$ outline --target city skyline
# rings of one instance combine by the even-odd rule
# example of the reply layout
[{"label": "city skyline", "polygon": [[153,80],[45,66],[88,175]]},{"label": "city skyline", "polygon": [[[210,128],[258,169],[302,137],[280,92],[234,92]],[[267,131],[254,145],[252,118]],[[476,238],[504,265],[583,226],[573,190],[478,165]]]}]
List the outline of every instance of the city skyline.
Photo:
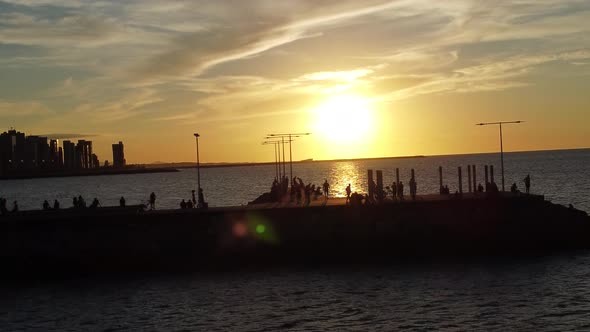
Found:
[{"label": "city skyline", "polygon": [[110,156],[113,142],[125,141],[128,163],[185,162],[195,161],[194,131],[200,133],[201,162],[272,162],[273,148],[259,145],[267,134],[275,132],[312,132],[311,136],[293,142],[293,160],[357,158],[499,152],[498,130],[476,127],[475,123],[525,119],[525,124],[504,129],[504,151],[582,148],[590,147],[590,134],[587,128],[590,99],[586,93],[590,71],[590,5],[587,1],[525,0],[490,4],[476,1],[327,1],[320,4],[310,1],[194,1],[160,1],[98,2],[71,0],[0,0],[0,107],[0,133],[12,127],[31,135],[94,140],[96,155]]}]

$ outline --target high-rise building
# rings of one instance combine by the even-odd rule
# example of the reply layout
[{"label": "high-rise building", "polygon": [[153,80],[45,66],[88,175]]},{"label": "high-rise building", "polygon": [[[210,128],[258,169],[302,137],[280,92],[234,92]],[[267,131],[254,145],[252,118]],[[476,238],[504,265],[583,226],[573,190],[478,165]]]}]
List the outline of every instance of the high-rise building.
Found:
[{"label": "high-rise building", "polygon": [[76,148],[74,143],[68,140],[64,140],[63,143],[63,149],[64,167],[67,169],[72,169],[76,168]]},{"label": "high-rise building", "polygon": [[0,134],[0,169],[4,173],[11,169],[16,169],[24,167],[25,157],[25,134],[12,129],[8,131]]},{"label": "high-rise building", "polygon": [[126,165],[126,161],[124,155],[124,146],[123,144],[120,140],[118,144],[114,144],[112,145],[113,155],[113,166],[118,168],[119,167],[123,167]]},{"label": "high-rise building", "polygon": [[81,169],[87,169],[93,167],[92,158],[92,141],[79,140],[76,146],[76,163],[75,167]]}]

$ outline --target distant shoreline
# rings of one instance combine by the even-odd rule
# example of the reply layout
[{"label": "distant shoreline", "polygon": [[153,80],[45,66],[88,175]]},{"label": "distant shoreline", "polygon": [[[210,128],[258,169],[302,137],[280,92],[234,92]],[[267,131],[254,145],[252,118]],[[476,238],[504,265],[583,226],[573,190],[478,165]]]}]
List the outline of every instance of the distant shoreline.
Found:
[{"label": "distant shoreline", "polygon": [[178,169],[170,167],[131,167],[129,168],[105,168],[91,169],[71,171],[72,170],[64,171],[39,172],[31,173],[19,173],[0,176],[0,180],[32,179],[39,178],[71,177],[84,176],[95,176],[110,175],[131,174],[156,173],[163,173],[178,172]]},{"label": "distant shoreline", "polygon": [[[495,154],[501,153],[498,151],[496,152],[485,152],[465,153],[451,154],[429,155],[402,156],[386,157],[359,158],[339,159],[314,160],[310,159],[293,161],[293,164],[315,163],[332,162],[355,161],[363,161],[397,159],[429,158],[432,157],[450,157],[472,155]],[[274,165],[275,162],[222,162],[218,163],[201,163],[200,168],[215,168],[230,167],[253,166]],[[192,168],[196,168],[196,162],[172,162],[168,163],[162,162],[156,162],[158,163],[146,164],[141,165],[147,168],[158,167],[169,167],[179,169]],[[559,149],[537,150],[511,151],[505,151],[504,154],[521,153],[550,152],[555,151],[573,151],[590,150],[590,148],[574,148],[570,149]]]}]

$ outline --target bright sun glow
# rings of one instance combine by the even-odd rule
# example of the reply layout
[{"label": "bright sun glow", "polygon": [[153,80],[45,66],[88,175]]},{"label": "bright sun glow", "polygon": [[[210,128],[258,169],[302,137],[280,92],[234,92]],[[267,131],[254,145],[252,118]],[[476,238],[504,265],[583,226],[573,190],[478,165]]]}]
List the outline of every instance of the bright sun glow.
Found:
[{"label": "bright sun glow", "polygon": [[373,111],[368,100],[358,96],[344,95],[330,97],[315,110],[316,118],[315,132],[326,138],[336,142],[348,142],[362,139],[369,134],[370,130],[373,125]]}]

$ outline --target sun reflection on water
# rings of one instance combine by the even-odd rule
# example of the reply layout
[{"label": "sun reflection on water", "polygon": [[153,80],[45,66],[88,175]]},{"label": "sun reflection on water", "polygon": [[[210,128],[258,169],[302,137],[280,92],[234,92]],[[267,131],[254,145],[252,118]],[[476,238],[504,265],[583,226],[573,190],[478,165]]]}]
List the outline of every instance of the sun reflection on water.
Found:
[{"label": "sun reflection on water", "polygon": [[362,192],[365,190],[363,184],[363,178],[358,174],[365,174],[358,167],[358,165],[353,162],[337,162],[331,170],[329,177],[331,179],[330,188],[330,196],[337,197],[345,197],[346,193],[345,189],[348,184],[351,184],[351,188],[352,192]]}]

